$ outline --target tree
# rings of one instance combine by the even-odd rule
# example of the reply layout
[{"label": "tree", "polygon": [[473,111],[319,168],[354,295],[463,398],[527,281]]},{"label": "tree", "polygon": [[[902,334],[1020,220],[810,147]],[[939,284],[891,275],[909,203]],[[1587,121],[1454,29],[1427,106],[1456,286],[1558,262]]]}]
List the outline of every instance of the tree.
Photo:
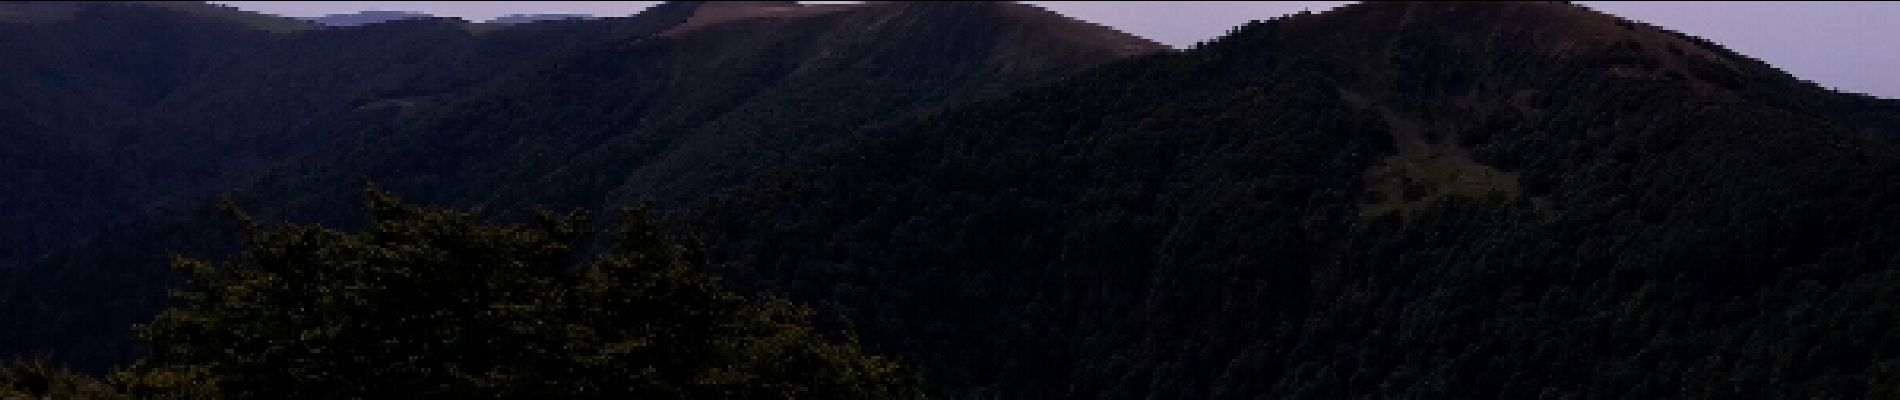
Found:
[{"label": "tree", "polygon": [[174,267],[186,273],[190,288],[177,293],[183,304],[137,330],[153,346],[150,355],[112,377],[112,386],[137,398],[697,398],[921,398],[916,375],[891,361],[862,353],[852,341],[834,345],[808,327],[809,311],[779,299],[750,300],[722,288],[694,247],[681,244],[654,223],[643,207],[623,212],[614,247],[583,263],[581,245],[589,235],[587,217],[579,211],[560,216],[542,211],[531,225],[487,224],[470,213],[414,207],[372,187],[368,192],[373,224],[360,234],[317,227],[289,225],[267,229],[226,201],[227,210],[245,227],[246,249],[223,265],[174,256]]},{"label": "tree", "polygon": [[104,383],[94,378],[53,365],[45,355],[16,361],[0,368],[0,399],[10,400],[19,399],[116,399],[125,398]]}]

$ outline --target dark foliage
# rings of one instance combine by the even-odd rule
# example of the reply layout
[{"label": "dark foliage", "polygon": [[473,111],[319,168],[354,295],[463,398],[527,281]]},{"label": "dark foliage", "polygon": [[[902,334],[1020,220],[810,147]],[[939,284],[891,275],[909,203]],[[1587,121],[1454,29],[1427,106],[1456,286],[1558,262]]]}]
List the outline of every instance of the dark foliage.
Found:
[{"label": "dark foliage", "polygon": [[[1372,3],[1252,24],[1191,50],[1116,62],[1051,85],[990,97],[1114,57],[1113,50],[1045,40],[1019,9],[973,4],[903,4],[669,32],[698,6],[673,2],[545,56],[382,123],[342,127],[336,150],[240,179],[235,196],[267,219],[291,218],[347,225],[363,216],[335,207],[365,175],[429,203],[473,207],[510,220],[531,204],[599,210],[649,195],[664,209],[696,204],[682,217],[716,244],[710,254],[736,283],[815,306],[820,324],[859,332],[867,349],[920,367],[934,390],[953,398],[1888,398],[1900,387],[1900,234],[1900,156],[1892,101],[1834,93],[1697,38],[1559,3]],[[49,258],[0,290],[0,313],[29,316],[0,331],[0,342],[89,352],[96,363],[130,354],[107,333],[158,308],[157,249],[220,249],[209,209],[180,207]],[[26,135],[53,154],[92,154],[77,136]],[[121,169],[113,158],[81,158],[71,168]],[[38,114],[0,114],[0,123],[41,124]],[[71,180],[69,191],[118,182]]]},{"label": "dark foliage", "polygon": [[[364,28],[293,32],[271,32],[195,18],[162,7],[93,4],[63,22],[13,25],[0,23],[0,47],[22,55],[0,62],[0,67],[26,71],[0,85],[0,110],[0,134],[7,143],[0,166],[0,218],[8,219],[0,227],[0,315],[0,354],[15,355],[36,348],[55,350],[57,357],[96,370],[97,360],[127,355],[120,341],[98,341],[88,334],[59,333],[63,326],[81,324],[106,329],[148,317],[158,303],[102,300],[127,296],[160,296],[169,273],[139,269],[102,274],[63,268],[76,258],[120,265],[151,265],[169,244],[182,250],[229,249],[228,235],[187,235],[155,229],[163,221],[216,221],[214,212],[183,213],[180,205],[205,206],[211,203],[199,194],[304,156],[332,152],[361,142],[364,138],[338,132],[387,132],[402,118],[551,49],[544,43],[606,33],[608,27],[540,25],[476,35],[451,22],[421,21]],[[84,242],[140,252],[67,251],[64,257],[50,251]],[[48,340],[87,344],[78,350],[47,347]]]},{"label": "dark foliage", "polygon": [[27,359],[15,360],[5,365],[0,365],[0,399],[59,399],[66,400],[125,399],[123,395],[99,379],[56,366],[51,360],[44,356]]},{"label": "dark foliage", "polygon": [[952,398],[1576,398],[1890,397],[1899,385],[1900,300],[1900,150],[1857,129],[1828,92],[1700,43],[1558,3],[1355,4],[1328,13],[1256,23],[1190,52],[1115,64],[1069,82],[890,127],[862,142],[835,148],[698,209],[693,218],[737,279],[802,300],[860,330],[866,346],[923,367],[932,385]]},{"label": "dark foliage", "polygon": [[5,200],[7,224],[0,225],[0,263],[24,263],[49,249],[82,240],[105,225],[132,216],[170,197],[221,187],[274,164],[332,149],[354,138],[345,134],[391,124],[399,114],[427,107],[434,101],[547,51],[546,42],[565,42],[594,28],[574,26],[541,26],[476,35],[453,22],[421,21],[360,29],[287,32],[263,31],[233,22],[205,21],[176,10],[153,6],[95,4],[82,7],[67,21],[32,24],[0,24],[0,48],[11,54],[0,66],[12,78],[0,84],[0,135],[9,143],[0,190],[17,194]]},{"label": "dark foliage", "polygon": [[364,232],[348,233],[312,226],[266,226],[231,208],[245,232],[245,250],[221,265],[179,257],[173,265],[190,277],[188,288],[177,293],[185,301],[138,330],[155,347],[152,353],[104,382],[50,366],[43,358],[0,368],[0,397],[204,399],[437,398],[576,398],[887,399],[920,398],[915,374],[881,358],[862,354],[852,343],[833,344],[808,327],[809,311],[778,299],[752,300],[727,291],[708,269],[697,247],[679,244],[642,209],[626,210],[613,234],[614,248],[590,260],[578,253],[591,225],[583,212],[562,216],[543,212],[529,225],[492,224],[467,213],[408,206],[372,188],[368,204],[374,220]]},{"label": "dark foliage", "polygon": [[[209,191],[226,189],[263,219],[313,221],[340,228],[359,227],[362,211],[345,207],[365,176],[423,202],[473,208],[509,221],[523,218],[530,205],[605,210],[649,198],[666,210],[749,179],[754,174],[871,126],[1035,83],[1046,82],[1127,54],[1158,49],[1158,45],[1111,32],[1120,42],[1071,35],[1106,30],[1015,5],[978,3],[853,6],[796,18],[768,18],[678,30],[703,4],[675,1],[630,18],[545,22],[486,31],[448,20],[418,20],[280,34],[231,30],[256,37],[257,46],[210,50],[203,74],[165,90],[164,101],[132,112],[121,153],[78,153],[67,172],[47,173],[43,181],[65,176],[102,177],[54,182],[6,215],[36,216],[37,207],[73,212],[97,210],[76,201],[127,200],[92,225],[51,217],[6,229],[60,228],[72,233],[55,244],[69,245],[0,278],[0,328],[0,356],[42,348],[86,370],[97,370],[135,355],[119,326],[148,318],[163,306],[163,284],[176,279],[162,267],[167,250],[200,257],[234,250],[233,236],[210,206]],[[49,152],[82,133],[48,129],[43,139]],[[82,175],[81,167],[108,173]],[[73,72],[90,78],[113,75]]]}]

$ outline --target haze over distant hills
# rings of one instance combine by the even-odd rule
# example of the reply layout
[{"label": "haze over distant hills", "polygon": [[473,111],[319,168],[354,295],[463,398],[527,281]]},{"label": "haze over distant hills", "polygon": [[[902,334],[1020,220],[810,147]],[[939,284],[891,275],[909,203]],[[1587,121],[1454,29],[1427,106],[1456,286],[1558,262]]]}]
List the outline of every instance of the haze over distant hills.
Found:
[{"label": "haze over distant hills", "polygon": [[822,329],[854,333],[866,350],[918,367],[937,398],[1892,398],[1900,394],[1900,100],[1835,93],[1705,39],[1563,2],[1375,2],[1251,22],[1201,46],[1182,50],[1029,5],[981,2],[820,5],[766,2],[668,2],[635,16],[470,29],[467,21],[434,17],[331,30],[212,8],[138,4],[0,5],[0,38],[0,75],[0,114],[0,260],[0,353],[51,351],[62,361],[101,371],[141,353],[125,329],[165,306],[167,251],[202,257],[229,252],[239,229],[212,206],[222,194],[266,224],[296,220],[349,231],[365,224],[359,201],[365,180],[417,203],[472,209],[485,219],[523,221],[534,208],[603,212],[643,202],[705,245],[704,255],[732,285],[813,306]]}]

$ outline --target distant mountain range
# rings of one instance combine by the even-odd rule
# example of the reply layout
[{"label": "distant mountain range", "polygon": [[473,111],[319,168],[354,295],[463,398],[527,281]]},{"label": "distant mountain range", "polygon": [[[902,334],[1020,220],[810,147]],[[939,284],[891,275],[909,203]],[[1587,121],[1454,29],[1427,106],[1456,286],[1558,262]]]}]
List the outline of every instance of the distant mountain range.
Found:
[{"label": "distant mountain range", "polygon": [[97,372],[142,352],[125,329],[166,305],[167,252],[202,257],[229,254],[238,228],[212,206],[224,195],[267,224],[291,220],[347,230],[362,226],[361,193],[366,180],[416,203],[475,209],[485,217],[518,221],[537,207],[602,212],[645,202],[700,240],[729,283],[813,306],[822,326],[854,330],[867,350],[919,367],[937,398],[1900,398],[1900,121],[1900,101],[1832,92],[1704,39],[1562,2],[1373,2],[1252,22],[1203,45],[1181,50],[1031,6],[996,2],[874,2],[840,5],[761,2],[667,2],[630,17],[472,29],[469,22],[390,11],[405,22],[340,29],[192,3],[0,3],[0,148],[0,318],[0,357],[45,351]]},{"label": "distant mountain range", "polygon": [[331,14],[318,17],[302,18],[325,26],[336,27],[352,27],[401,20],[434,18],[434,16],[425,13],[405,11],[360,11],[355,13],[341,14]]},{"label": "distant mountain range", "polygon": [[589,20],[599,18],[588,14],[512,14],[499,17],[483,22],[489,24],[510,25],[544,21],[571,20]]},{"label": "distant mountain range", "polygon": [[[351,27],[403,20],[437,18],[427,13],[404,11],[361,11],[356,13],[340,14],[333,14],[317,17],[301,18],[324,26],[335,27]],[[543,21],[570,20],[588,20],[598,18],[587,14],[511,14],[482,22],[483,24],[512,25]]]}]

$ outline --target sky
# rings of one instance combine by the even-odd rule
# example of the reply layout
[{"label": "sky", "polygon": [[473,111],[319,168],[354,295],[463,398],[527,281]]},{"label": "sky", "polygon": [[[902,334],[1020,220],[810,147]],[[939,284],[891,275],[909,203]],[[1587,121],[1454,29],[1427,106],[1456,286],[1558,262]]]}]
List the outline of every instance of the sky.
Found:
[{"label": "sky", "polygon": [[[1900,100],[1900,39],[1900,2],[1842,1],[1820,2],[1578,1],[1591,9],[1701,37],[1826,87]],[[1349,3],[1344,1],[1193,1],[1165,2],[1079,1],[1026,1],[1072,17],[1101,24],[1179,48],[1213,38],[1249,20],[1268,19],[1303,10],[1318,12]],[[649,1],[550,1],[528,2],[471,1],[213,1],[243,9],[293,17],[308,17],[362,11],[413,11],[474,21],[483,21],[509,14],[589,14],[606,17],[631,15],[659,2]],[[847,1],[818,1],[805,3],[852,3]]]}]

